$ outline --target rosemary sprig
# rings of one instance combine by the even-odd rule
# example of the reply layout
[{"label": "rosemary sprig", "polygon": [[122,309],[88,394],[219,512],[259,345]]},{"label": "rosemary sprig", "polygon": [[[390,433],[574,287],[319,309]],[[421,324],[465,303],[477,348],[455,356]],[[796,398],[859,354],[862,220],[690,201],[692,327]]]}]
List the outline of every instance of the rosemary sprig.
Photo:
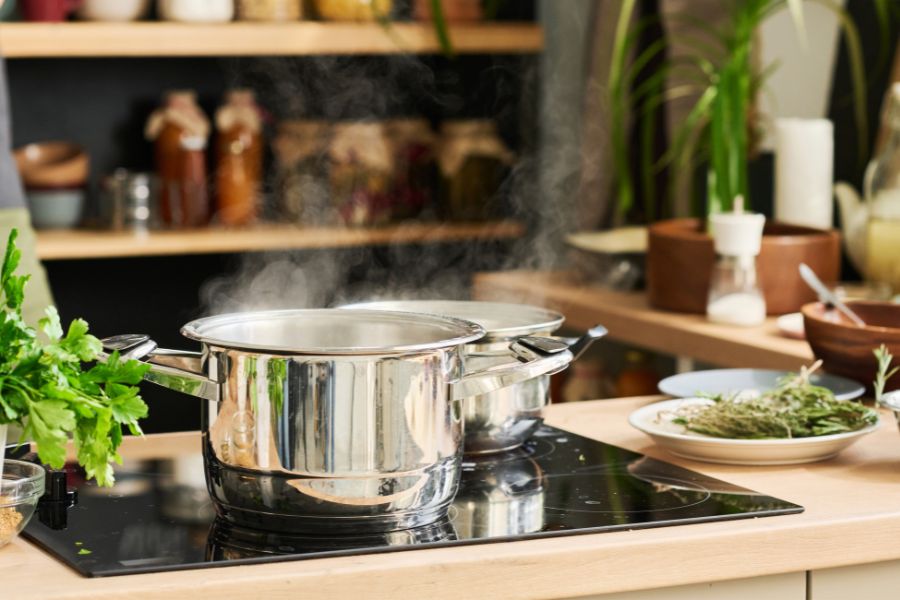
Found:
[{"label": "rosemary sprig", "polygon": [[803,438],[856,431],[877,423],[877,412],[857,402],[837,400],[832,392],[826,388],[810,384],[809,377],[818,366],[818,362],[810,368],[803,368],[800,373],[784,379],[776,389],[756,397],[711,395],[712,404],[684,404],[669,415],[673,423],[681,425],[692,432],[715,437],[737,439]]},{"label": "rosemary sprig", "polygon": [[884,343],[881,346],[873,351],[878,364],[878,368],[875,380],[873,385],[875,393],[876,404],[882,406],[882,398],[887,381],[900,370],[900,366],[890,367],[893,357]]}]

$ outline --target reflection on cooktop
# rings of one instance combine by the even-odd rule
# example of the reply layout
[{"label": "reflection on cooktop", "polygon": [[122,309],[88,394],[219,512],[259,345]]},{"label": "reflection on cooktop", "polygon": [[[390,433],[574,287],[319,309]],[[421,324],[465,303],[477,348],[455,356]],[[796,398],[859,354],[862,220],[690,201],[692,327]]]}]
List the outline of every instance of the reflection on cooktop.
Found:
[{"label": "reflection on cooktop", "polygon": [[69,482],[79,488],[79,503],[68,512],[68,528],[55,531],[35,517],[26,529],[25,536],[85,576],[103,576],[410,549],[652,527],[697,522],[787,514],[803,511],[798,506],[610,445],[544,425],[524,447],[501,455],[464,459],[459,490],[446,519],[421,528],[362,536],[311,536],[242,529],[216,519],[206,491],[199,446],[196,454],[175,459],[134,462],[117,470],[117,486],[106,490],[86,483],[73,471]]}]

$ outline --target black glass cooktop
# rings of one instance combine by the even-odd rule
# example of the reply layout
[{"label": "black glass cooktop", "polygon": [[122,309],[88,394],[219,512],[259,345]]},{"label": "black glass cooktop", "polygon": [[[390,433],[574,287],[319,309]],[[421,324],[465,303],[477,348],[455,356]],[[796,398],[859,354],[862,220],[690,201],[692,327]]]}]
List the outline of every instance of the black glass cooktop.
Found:
[{"label": "black glass cooktop", "polygon": [[359,537],[292,535],[242,529],[217,521],[205,488],[201,452],[174,460],[150,460],[128,463],[117,469],[117,484],[109,490],[84,483],[75,471],[69,474],[69,484],[78,487],[78,503],[68,510],[65,529],[51,529],[49,515],[36,515],[24,532],[28,538],[85,576],[104,576],[391,551],[462,544],[482,543],[798,513],[801,507],[626,450],[545,426],[522,449],[490,458],[465,460],[460,489],[446,519],[422,528]]}]

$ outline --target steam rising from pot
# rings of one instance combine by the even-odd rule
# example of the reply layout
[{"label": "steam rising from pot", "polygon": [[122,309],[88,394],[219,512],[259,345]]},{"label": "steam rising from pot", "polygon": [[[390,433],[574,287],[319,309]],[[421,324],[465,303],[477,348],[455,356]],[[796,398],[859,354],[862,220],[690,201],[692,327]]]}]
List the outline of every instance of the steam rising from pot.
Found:
[{"label": "steam rising from pot", "polygon": [[[530,229],[526,240],[500,245],[467,242],[413,246],[400,244],[345,249],[242,255],[231,272],[204,283],[200,291],[204,314],[213,314],[243,310],[316,307],[357,300],[381,298],[468,298],[469,275],[476,270],[518,268],[542,269],[558,266],[563,257],[563,234],[571,230],[567,195],[580,165],[537,154],[537,116],[524,98],[537,97],[537,58],[459,58],[454,65],[443,58],[403,56],[385,58],[329,57],[310,59],[259,59],[235,64],[229,83],[255,88],[262,104],[280,118],[305,118],[333,120],[381,119],[418,113],[436,122],[452,118],[494,118],[517,153],[517,160],[499,193],[506,217],[524,222]],[[573,109],[567,106],[556,106],[543,99],[541,110],[552,115]],[[546,182],[551,195],[542,194],[541,181]],[[542,119],[552,125],[556,118]],[[272,182],[268,182],[267,192],[272,192]]]}]

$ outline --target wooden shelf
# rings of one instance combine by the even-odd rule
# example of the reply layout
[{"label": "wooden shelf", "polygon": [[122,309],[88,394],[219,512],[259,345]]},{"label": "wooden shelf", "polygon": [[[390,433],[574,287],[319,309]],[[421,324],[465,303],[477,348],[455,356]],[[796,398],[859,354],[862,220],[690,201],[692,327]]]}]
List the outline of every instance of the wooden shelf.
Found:
[{"label": "wooden shelf", "polygon": [[[0,46],[6,58],[75,57],[225,56],[432,53],[442,51],[431,24],[396,23],[387,27],[371,23],[331,23],[310,21],[290,23],[239,23],[200,25],[164,22],[116,23],[7,23],[0,25]],[[450,31],[456,53],[533,53],[543,49],[543,32],[539,26],[531,23],[492,23],[469,25],[454,25]]]},{"label": "wooden shelf", "polygon": [[768,318],[763,326],[745,328],[712,323],[702,315],[668,312],[650,308],[645,292],[615,292],[582,282],[564,273],[545,273],[522,271],[476,274],[473,291],[475,298],[481,300],[498,300],[539,304],[566,314],[566,324],[577,329],[586,329],[600,322],[607,327],[611,338],[659,352],[696,359],[723,367],[762,368],[794,370],[813,361],[813,355],[807,341],[788,339],[778,333],[774,318]]},{"label": "wooden shelf", "polygon": [[519,222],[504,221],[487,223],[460,223],[446,224],[414,222],[381,228],[306,228],[282,225],[267,225],[246,229],[210,229],[187,231],[163,231],[140,235],[126,233],[79,230],[40,231],[37,235],[37,253],[42,260],[58,260],[249,252],[333,248],[361,246],[514,239],[523,236],[526,228]]}]

